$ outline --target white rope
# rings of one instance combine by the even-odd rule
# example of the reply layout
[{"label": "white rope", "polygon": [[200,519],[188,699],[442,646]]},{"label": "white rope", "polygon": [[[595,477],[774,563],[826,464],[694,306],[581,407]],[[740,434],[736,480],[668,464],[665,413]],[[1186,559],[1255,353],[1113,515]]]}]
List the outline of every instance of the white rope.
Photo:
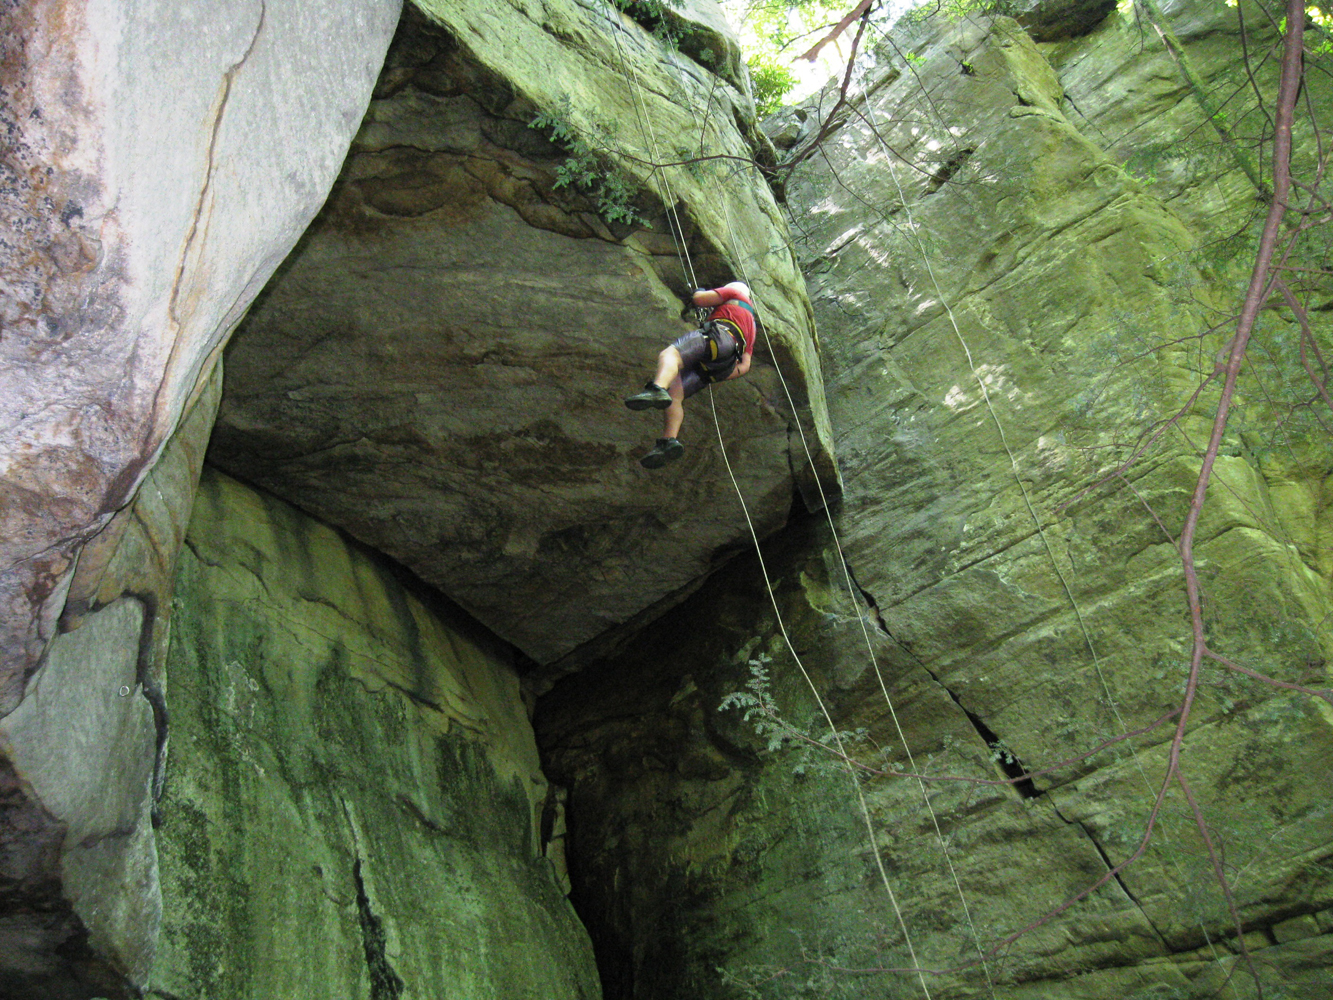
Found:
[{"label": "white rope", "polygon": [[[964,351],[971,374],[979,387],[984,401],[1010,462],[1011,472],[1072,610],[1089,653],[1106,702],[1122,732],[1128,732],[1128,727],[1112,694],[1093,641],[1079,605],[1046,534],[1044,526],[1019,471],[1017,460],[1008,442],[1003,425],[992,402],[985,382],[978,372],[968,342],[962,333],[952,308],[944,296],[926,249],[913,218],[911,208],[892,164],[894,155],[884,138],[875,117],[873,104],[868,98],[865,104],[867,121],[884,154],[907,221],[907,230],[915,241],[922,261],[926,268],[937,298],[943,307],[958,341]],[[1155,801],[1157,793],[1148,777],[1138,751],[1131,741],[1129,749],[1148,795]],[[1220,957],[1199,913],[1199,925],[1204,937],[1215,958]],[[1183,883],[1186,877],[1175,852],[1167,852],[1172,864]]]},{"label": "white rope", "polygon": [[[811,692],[844,761],[856,792],[871,851],[883,886],[893,909],[926,1000],[932,999],[901,909],[888,877],[876,840],[874,826],[868,803],[831,715],[812,678],[806,669],[787,632],[748,507],[728,459],[716,411],[715,399],[710,389],[709,397],[721,455],[742,509],[755,549],[779,629],[785,644]],[[649,145],[653,163],[660,162],[656,137],[650,118],[642,107],[638,72],[634,70],[631,77],[631,91],[641,131]],[[679,231],[678,255],[683,252],[693,287],[698,287],[688,246],[684,244],[684,234],[674,207],[675,199],[664,171],[661,176],[661,187],[669,216],[675,222],[674,241]],[[619,37],[622,26],[617,24],[616,41],[623,69],[626,61]],[[727,219],[730,228],[729,205]]]},{"label": "white rope", "polygon": [[[792,414],[812,476],[818,490],[844,577],[849,597],[855,608],[858,589],[853,583],[848,562],[838,536],[829,501],[822,484],[789,387],[778,363],[767,330],[767,324],[762,324],[766,344]],[[994,986],[969,906],[924,780],[917,777],[921,795],[931,820],[939,845],[958,896],[992,996],[994,996]],[[918,774],[914,758],[880,668],[864,615],[858,612],[857,618],[872,667],[899,741],[904,751],[911,773]],[[742,272],[742,279],[749,285],[743,257],[739,252],[728,204],[725,217],[733,253]],[[758,314],[757,295],[755,305]]]},{"label": "white rope", "polygon": [[761,571],[781,635],[788,650],[810,690],[834,740],[838,754],[844,762],[855,789],[870,845],[881,881],[892,906],[925,997],[930,1000],[931,995],[902,912],[887,875],[877,843],[873,823],[861,783],[852,765],[841,736],[811,676],[807,670],[787,632],[766,565],[758,537],[745,500],[728,459],[717,416],[715,399],[710,388],[709,398],[721,456],[741,506],[758,558]]},{"label": "white rope", "polygon": [[653,166],[652,170],[658,177],[659,193],[663,203],[677,256],[682,262],[682,271],[690,283],[690,291],[700,288],[688,250],[688,246],[676,207],[676,199],[665,171],[656,166],[660,163],[656,138],[642,95],[641,83],[635,64],[626,59],[620,35],[625,29],[620,20],[624,15],[617,10],[615,14],[610,15],[614,23],[613,35],[622,67],[623,75],[627,64],[632,72],[631,89],[632,101],[646,147],[645,152]]}]

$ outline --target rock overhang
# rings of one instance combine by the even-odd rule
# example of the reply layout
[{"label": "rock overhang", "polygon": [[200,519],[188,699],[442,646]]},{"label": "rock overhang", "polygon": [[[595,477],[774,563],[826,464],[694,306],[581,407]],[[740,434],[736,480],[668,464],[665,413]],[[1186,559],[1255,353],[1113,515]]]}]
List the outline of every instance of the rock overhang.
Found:
[{"label": "rock overhang", "polygon": [[0,311],[0,634],[0,715],[14,708],[51,645],[81,549],[127,507],[210,374],[218,351],[250,301],[314,216],[354,133],[400,12],[401,0],[330,4],[272,0],[234,5],[224,12],[127,0],[123,3],[7,4],[0,36],[8,172],[0,186],[0,270],[6,278]]},{"label": "rock overhang", "polygon": [[[220,466],[342,527],[412,569],[540,663],[553,662],[653,608],[665,609],[749,537],[731,485],[728,463],[761,536],[783,525],[796,491],[812,506],[837,490],[810,311],[782,217],[754,161],[764,156],[746,93],[660,41],[610,5],[566,3],[498,12],[488,5],[407,8],[363,127],[325,209],[252,310],[227,352],[227,387],[210,456]],[[751,377],[691,400],[684,430],[686,458],[661,473],[647,473],[634,461],[660,431],[656,416],[626,412],[619,400],[644,380],[660,347],[688,328],[680,297],[694,284],[711,285],[736,277],[750,281],[764,326]],[[599,137],[598,163],[638,186],[632,209],[648,224],[607,223],[590,197],[554,181],[568,153],[528,124],[539,113],[560,116],[575,134]],[[686,143],[709,159],[680,165]],[[806,457],[794,420],[801,420],[814,465]]]}]

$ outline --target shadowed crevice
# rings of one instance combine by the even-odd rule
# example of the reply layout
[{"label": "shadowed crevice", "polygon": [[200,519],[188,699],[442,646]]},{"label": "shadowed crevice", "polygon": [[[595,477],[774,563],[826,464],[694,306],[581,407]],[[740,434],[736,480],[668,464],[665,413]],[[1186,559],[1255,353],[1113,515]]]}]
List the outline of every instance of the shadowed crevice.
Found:
[{"label": "shadowed crevice", "polygon": [[362,874],[362,861],[359,857],[353,865],[357,894],[358,920],[361,928],[363,944],[371,986],[371,1000],[397,1000],[402,996],[405,985],[388,960],[385,946],[386,938],[382,920],[372,911]]}]

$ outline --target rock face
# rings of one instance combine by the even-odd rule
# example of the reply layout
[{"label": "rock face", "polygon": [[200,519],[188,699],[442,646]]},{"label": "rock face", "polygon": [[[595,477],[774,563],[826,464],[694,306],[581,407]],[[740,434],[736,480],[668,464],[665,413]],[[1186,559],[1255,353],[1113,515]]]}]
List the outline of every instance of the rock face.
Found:
[{"label": "rock face", "polygon": [[[826,425],[808,308],[780,214],[750,159],[768,147],[753,129],[746,91],[736,88],[735,46],[712,3],[681,13],[693,32],[677,52],[607,4],[562,1],[531,8],[439,3],[405,15],[369,112],[330,203],[243,326],[228,353],[228,384],[210,457],[220,466],[342,527],[405,564],[541,663],[553,661],[692,585],[743,537],[706,393],[687,407],[685,457],[666,474],[649,474],[635,462],[661,431],[657,414],[630,414],[620,402],[650,375],[658,350],[684,330],[680,298],[692,286],[749,278],[822,474],[827,478]],[[763,534],[784,523],[796,483],[818,501],[770,351],[761,339],[757,372],[714,393],[727,455]],[[629,207],[652,223],[607,221],[597,209],[607,192],[555,186],[572,154],[529,123],[542,112],[602,156],[593,172],[620,178],[637,190]],[[691,170],[651,164],[701,153],[710,158]]]},{"label": "rock face", "polygon": [[[1174,140],[1205,125],[1165,52],[1147,48],[1132,21],[1115,15],[1087,39],[1041,49],[1008,18],[898,37],[912,65],[883,50],[880,75],[835,137],[793,174],[787,189],[823,343],[827,392],[845,490],[835,526],[855,578],[848,588],[825,525],[790,532],[765,555],[795,663],[754,565],[738,562],[615,658],[559,683],[539,706],[538,728],[552,781],[569,787],[573,896],[595,939],[609,997],[967,996],[1108,998],[1211,995],[1229,979],[1248,996],[1235,928],[1183,789],[1172,785],[1141,858],[1109,875],[1138,852],[1166,766],[1191,638],[1176,546],[1216,393],[1192,398],[1227,335],[1204,333],[1234,308],[1249,262],[1196,252],[1254,218],[1257,194],[1230,161]],[[1333,937],[1332,714],[1326,704],[1207,665],[1187,732],[1182,771],[1220,853],[1258,974],[1268,987],[1326,998]],[[1219,464],[1197,544],[1212,649],[1284,683],[1329,688],[1330,578],[1327,549],[1329,442],[1302,418],[1293,336],[1274,319]],[[1182,5],[1166,12],[1209,85],[1228,94],[1243,82],[1233,11]],[[858,782],[806,740],[828,733],[815,691],[865,768]],[[1122,475],[1109,477],[1176,412],[1181,414]],[[1291,431],[1279,449],[1270,434],[1280,420]],[[1107,739],[1143,731],[1088,756]],[[1057,909],[1104,879],[1088,898]]]},{"label": "rock face", "polygon": [[400,0],[324,5],[278,0],[210,8],[101,0],[32,4],[5,0],[1,33],[7,159],[0,194],[0,270],[5,282],[0,358],[0,715],[16,707],[55,630],[80,547],[128,503],[211,370],[217,350],[322,203],[357,126],[398,15]]},{"label": "rock face", "polygon": [[8,882],[0,941],[0,983],[15,995],[35,997],[123,996],[127,983],[143,983],[152,965],[161,906],[152,820],[164,773],[168,730],[164,673],[176,566],[221,388],[221,373],[217,371],[147,476],[136,498],[82,552],[61,627],[19,707],[0,721],[0,743],[7,782],[4,818],[0,820],[0,871]]},{"label": "rock face", "polygon": [[164,907],[161,942],[148,996],[189,1000],[224,997],[449,996],[575,1000],[600,997],[588,941],[542,852],[547,789],[508,653],[455,610],[450,611],[330,529],[217,473],[205,473],[181,566],[170,666],[174,753],[159,838]]},{"label": "rock face", "polygon": [[[212,945],[181,940],[182,882],[160,888],[152,817],[159,812],[171,695],[164,671],[175,563],[216,398],[217,359],[228,336],[325,198],[364,109],[400,10],[396,0],[327,8],[278,0],[212,12],[104,2],[3,8],[6,159],[0,244],[6,289],[0,352],[0,506],[4,513],[0,585],[0,993],[51,998],[130,995],[166,968],[179,995],[229,975],[200,972]],[[533,655],[549,660],[695,582],[736,541],[736,523],[702,504],[721,474],[720,453],[696,446],[690,464],[706,485],[685,492],[622,473],[608,503],[597,462],[629,464],[631,443],[652,436],[618,407],[665,337],[683,328],[675,298],[697,279],[663,275],[679,260],[668,235],[675,224],[706,284],[752,269],[776,355],[793,378],[794,406],[782,398],[771,368],[722,398],[721,420],[761,532],[782,524],[793,494],[831,471],[809,310],[777,207],[747,166],[727,198],[707,197],[716,180],[649,165],[648,140],[608,151],[607,166],[645,187],[633,206],[658,226],[609,224],[597,214],[597,193],[556,192],[553,179],[568,155],[526,122],[570,96],[573,122],[588,136],[646,106],[665,136],[702,106],[719,118],[700,156],[769,156],[753,126],[738,49],[712,3],[673,12],[663,30],[680,38],[677,52],[607,7],[552,6],[540,23],[486,4],[438,11],[439,31],[411,19],[324,226],[345,243],[309,239],[310,259],[347,246],[369,255],[361,302],[394,337],[359,340],[348,368],[311,356],[331,382],[368,391],[373,418],[347,416],[361,460],[337,453],[343,485],[366,488],[356,461],[373,464],[381,492],[394,465],[416,465],[428,501],[404,487],[387,520],[353,488],[328,506],[313,492],[298,499],[333,516],[436,579],[476,572],[460,595],[508,623]],[[412,893],[353,858],[366,944],[374,989],[394,991],[395,976],[429,979],[383,941],[376,892]],[[433,364],[434,316],[384,309],[372,264],[400,274],[425,258],[427,274],[388,287],[421,303],[465,301],[451,317],[447,362]],[[328,416],[307,408],[316,425],[278,411],[279,427],[300,440],[263,439],[263,459],[288,456],[327,428]],[[589,977],[528,969],[522,989],[582,996]],[[813,466],[787,444],[793,408],[812,429]],[[467,837],[513,846],[513,824],[476,821]],[[605,416],[581,397],[606,391],[616,430],[583,434]],[[280,280],[257,315],[317,315],[284,305]],[[154,957],[164,904],[172,952],[165,964]],[[505,959],[481,976],[502,996],[509,988]],[[552,465],[570,503],[544,505]],[[313,385],[296,363],[299,385],[281,384],[289,403]],[[492,406],[498,391],[525,400],[519,414]],[[531,936],[527,914],[502,925],[517,939]],[[541,897],[519,871],[513,892]],[[690,525],[688,545],[666,535],[678,524]],[[421,442],[445,462],[418,462]],[[411,367],[371,363],[399,353]],[[386,386],[422,383],[396,399]],[[666,220],[686,200],[693,216]],[[240,351],[238,369],[263,369]],[[627,65],[645,90],[626,88]],[[304,276],[302,256],[283,273]],[[258,460],[239,471],[262,479]],[[436,534],[456,549],[442,557]]]},{"label": "rock face", "polygon": [[6,151],[0,182],[0,622],[0,770],[5,785],[0,835],[0,994],[29,997],[121,996],[143,982],[152,964],[160,905],[151,814],[161,777],[166,729],[162,673],[175,561],[218,397],[217,352],[247,307],[322,203],[360,119],[398,16],[399,0],[323,5],[273,0],[217,7],[91,1],[0,5],[0,66]]},{"label": "rock face", "polygon": [[[211,471],[184,531],[218,387],[218,349],[321,199],[359,118],[397,11],[390,3],[322,10],[279,0],[222,14],[124,4],[3,8],[10,155],[4,182],[5,324],[0,350],[4,661],[0,671],[0,994],[51,1000],[368,996],[599,997],[646,999],[1201,997],[1248,990],[1242,945],[1265,984],[1321,1000],[1333,959],[1333,712],[1307,694],[1253,681],[1210,661],[1180,747],[1184,778],[1161,797],[1190,640],[1175,543],[1216,397],[1207,383],[1264,198],[1215,144],[1176,69],[1129,18],[1111,13],[1090,35],[1041,46],[1009,18],[917,27],[884,48],[818,158],[804,155],[832,94],[773,132],[792,158],[785,184],[797,248],[759,170],[775,155],[754,126],[737,48],[708,2],[632,19],[599,2],[427,3],[405,18],[329,205],[261,297],[234,343],[213,457],[346,532]],[[1211,648],[1285,685],[1329,687],[1332,458],[1299,377],[1299,340],[1272,309],[1253,356],[1197,542]],[[681,319],[680,295],[739,275],[754,284],[769,332],[756,374],[716,392],[720,445],[704,397],[690,407],[685,460],[656,476],[634,463],[657,427],[619,406]],[[1262,130],[1272,66],[1245,76],[1229,7],[1163,7],[1208,88],[1237,97],[1222,128]],[[540,768],[517,677],[536,660],[537,723],[553,787]],[[830,522],[790,509],[846,484]],[[767,543],[763,563],[743,553],[747,514]],[[449,592],[522,651],[478,627],[436,591]],[[1255,53],[1272,43],[1245,7]],[[1312,106],[1328,107],[1327,85],[1312,73]]]}]

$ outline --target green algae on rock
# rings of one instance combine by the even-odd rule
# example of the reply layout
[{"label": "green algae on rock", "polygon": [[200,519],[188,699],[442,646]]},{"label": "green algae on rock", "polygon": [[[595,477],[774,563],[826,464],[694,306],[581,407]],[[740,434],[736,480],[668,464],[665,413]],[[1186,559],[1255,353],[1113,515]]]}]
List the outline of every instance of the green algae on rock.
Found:
[{"label": "green algae on rock", "polygon": [[[1152,52],[1130,21],[1116,14],[1086,37],[1039,46],[1006,17],[909,28],[910,72],[888,45],[840,128],[793,171],[786,187],[824,352],[826,390],[845,490],[835,521],[856,582],[848,595],[823,528],[787,532],[765,552],[787,631],[840,729],[866,732],[856,751],[874,844],[867,839],[852,781],[830,758],[818,774],[795,748],[775,752],[716,707],[749,682],[749,661],[766,656],[773,700],[794,730],[820,735],[818,710],[781,641],[757,567],[747,559],[723,572],[614,659],[559,683],[539,708],[538,729],[553,780],[570,783],[576,898],[621,996],[765,998],[922,996],[894,906],[899,907],[933,997],[1208,997],[1229,979],[1241,997],[1254,990],[1236,956],[1236,930],[1186,802],[1170,794],[1144,856],[1112,878],[1109,871],[1136,853],[1170,751],[1171,719],[1187,670],[1190,633],[1175,545],[1211,416],[1205,405],[1187,407],[1160,446],[1100,488],[1088,492],[1192,396],[1222,339],[1198,340],[1244,281],[1198,252],[1252,212],[1253,193],[1221,158],[1175,165],[1156,179],[1134,176],[1133,145],[1201,124],[1194,106],[1165,103],[1182,88],[1165,54]],[[1265,987],[1329,997],[1333,729],[1327,705],[1208,666],[1185,743],[1186,775],[1225,857],[1241,922]],[[1283,450],[1257,437],[1266,402],[1252,382],[1246,412],[1223,450],[1198,542],[1212,647],[1284,682],[1327,688],[1333,603],[1321,535],[1328,517],[1325,482],[1333,457],[1326,436],[1293,433]],[[1209,78],[1224,81],[1239,73],[1223,7],[1177,4],[1169,12]],[[865,621],[896,717],[891,717],[859,637]],[[641,872],[626,896],[608,878],[624,870]],[[1105,740],[1142,728],[1136,740],[1083,756]],[[929,795],[910,778],[899,723]],[[874,854],[884,863],[897,904],[881,888]],[[643,691],[617,693],[626,676],[643,677]],[[1088,900],[1058,908],[1104,878]],[[1023,773],[1073,760],[1047,775]]]},{"label": "green algae on rock", "polygon": [[402,996],[537,997],[570,1000],[600,997],[588,942],[542,850],[540,818],[547,790],[512,668],[502,647],[457,612],[433,604],[357,546],[293,509],[210,471],[204,477],[180,572],[170,664],[174,755],[158,838],[165,914],[152,987],[162,996],[189,998],[370,996],[378,1000]]}]

